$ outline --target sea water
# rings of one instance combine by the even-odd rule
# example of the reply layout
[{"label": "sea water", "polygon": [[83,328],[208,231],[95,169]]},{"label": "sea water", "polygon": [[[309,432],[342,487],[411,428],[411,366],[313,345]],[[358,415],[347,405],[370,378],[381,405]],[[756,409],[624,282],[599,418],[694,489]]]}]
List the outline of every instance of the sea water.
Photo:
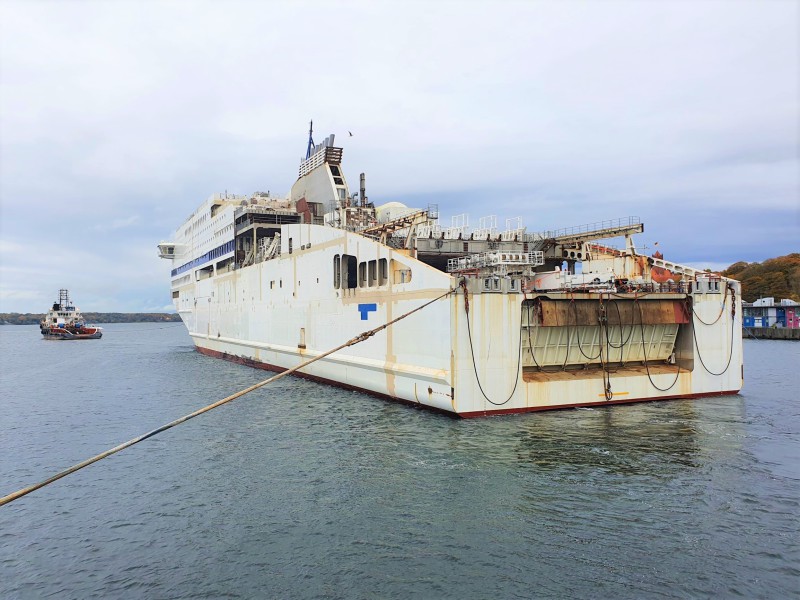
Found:
[{"label": "sea water", "polygon": [[[800,597],[800,343],[749,339],[745,343],[746,383],[741,395],[467,420],[458,419],[294,378],[283,379],[139,444],[0,508],[0,598],[609,598]],[[101,341],[44,341],[35,326],[0,326],[0,496],[39,481],[78,462],[268,377],[268,373],[197,354],[181,325],[109,324]]]}]

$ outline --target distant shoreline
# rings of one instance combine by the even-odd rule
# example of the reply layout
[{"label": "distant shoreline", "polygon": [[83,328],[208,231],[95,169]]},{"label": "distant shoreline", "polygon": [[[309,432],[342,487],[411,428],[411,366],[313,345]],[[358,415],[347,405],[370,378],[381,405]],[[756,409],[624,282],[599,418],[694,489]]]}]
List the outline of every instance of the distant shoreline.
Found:
[{"label": "distant shoreline", "polygon": [[[177,313],[111,313],[83,312],[83,317],[87,323],[129,323],[152,322],[180,322],[181,319]],[[0,325],[31,325],[38,324],[45,315],[40,313],[0,313]]]}]

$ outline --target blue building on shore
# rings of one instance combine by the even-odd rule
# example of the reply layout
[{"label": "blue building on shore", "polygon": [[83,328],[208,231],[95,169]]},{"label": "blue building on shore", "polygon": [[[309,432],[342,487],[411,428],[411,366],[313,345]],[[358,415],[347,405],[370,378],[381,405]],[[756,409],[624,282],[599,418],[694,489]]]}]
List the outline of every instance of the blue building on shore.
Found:
[{"label": "blue building on shore", "polygon": [[747,328],[783,328],[796,329],[800,328],[800,303],[789,299],[783,299],[776,303],[773,297],[758,299],[752,303],[743,303],[743,326]]}]

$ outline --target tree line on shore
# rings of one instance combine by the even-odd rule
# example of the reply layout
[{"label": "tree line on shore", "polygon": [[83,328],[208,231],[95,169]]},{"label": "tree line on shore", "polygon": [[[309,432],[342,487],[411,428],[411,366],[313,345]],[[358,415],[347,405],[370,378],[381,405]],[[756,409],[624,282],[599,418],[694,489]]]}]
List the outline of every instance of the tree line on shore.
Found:
[{"label": "tree line on shore", "polygon": [[[163,313],[114,313],[82,312],[84,319],[87,323],[97,324],[102,323],[129,323],[152,322],[179,322],[180,318],[178,314]],[[0,313],[0,324],[28,325],[37,324],[44,318],[44,314],[40,313]]]},{"label": "tree line on shore", "polygon": [[758,262],[749,263],[742,261],[735,263],[720,273],[724,276],[735,279],[742,283],[742,296],[744,301],[751,302],[764,297],[773,297],[777,302],[781,299],[791,299],[800,302],[800,253],[792,253],[787,255]]}]

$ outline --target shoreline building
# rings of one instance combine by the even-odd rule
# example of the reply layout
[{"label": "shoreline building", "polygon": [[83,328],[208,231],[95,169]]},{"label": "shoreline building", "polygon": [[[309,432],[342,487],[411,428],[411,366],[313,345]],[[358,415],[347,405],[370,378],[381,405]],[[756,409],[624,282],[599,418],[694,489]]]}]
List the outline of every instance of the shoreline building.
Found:
[{"label": "shoreline building", "polygon": [[777,304],[773,296],[759,299],[751,303],[743,302],[743,327],[748,328],[779,328],[800,329],[800,303],[790,299],[781,299]]}]

